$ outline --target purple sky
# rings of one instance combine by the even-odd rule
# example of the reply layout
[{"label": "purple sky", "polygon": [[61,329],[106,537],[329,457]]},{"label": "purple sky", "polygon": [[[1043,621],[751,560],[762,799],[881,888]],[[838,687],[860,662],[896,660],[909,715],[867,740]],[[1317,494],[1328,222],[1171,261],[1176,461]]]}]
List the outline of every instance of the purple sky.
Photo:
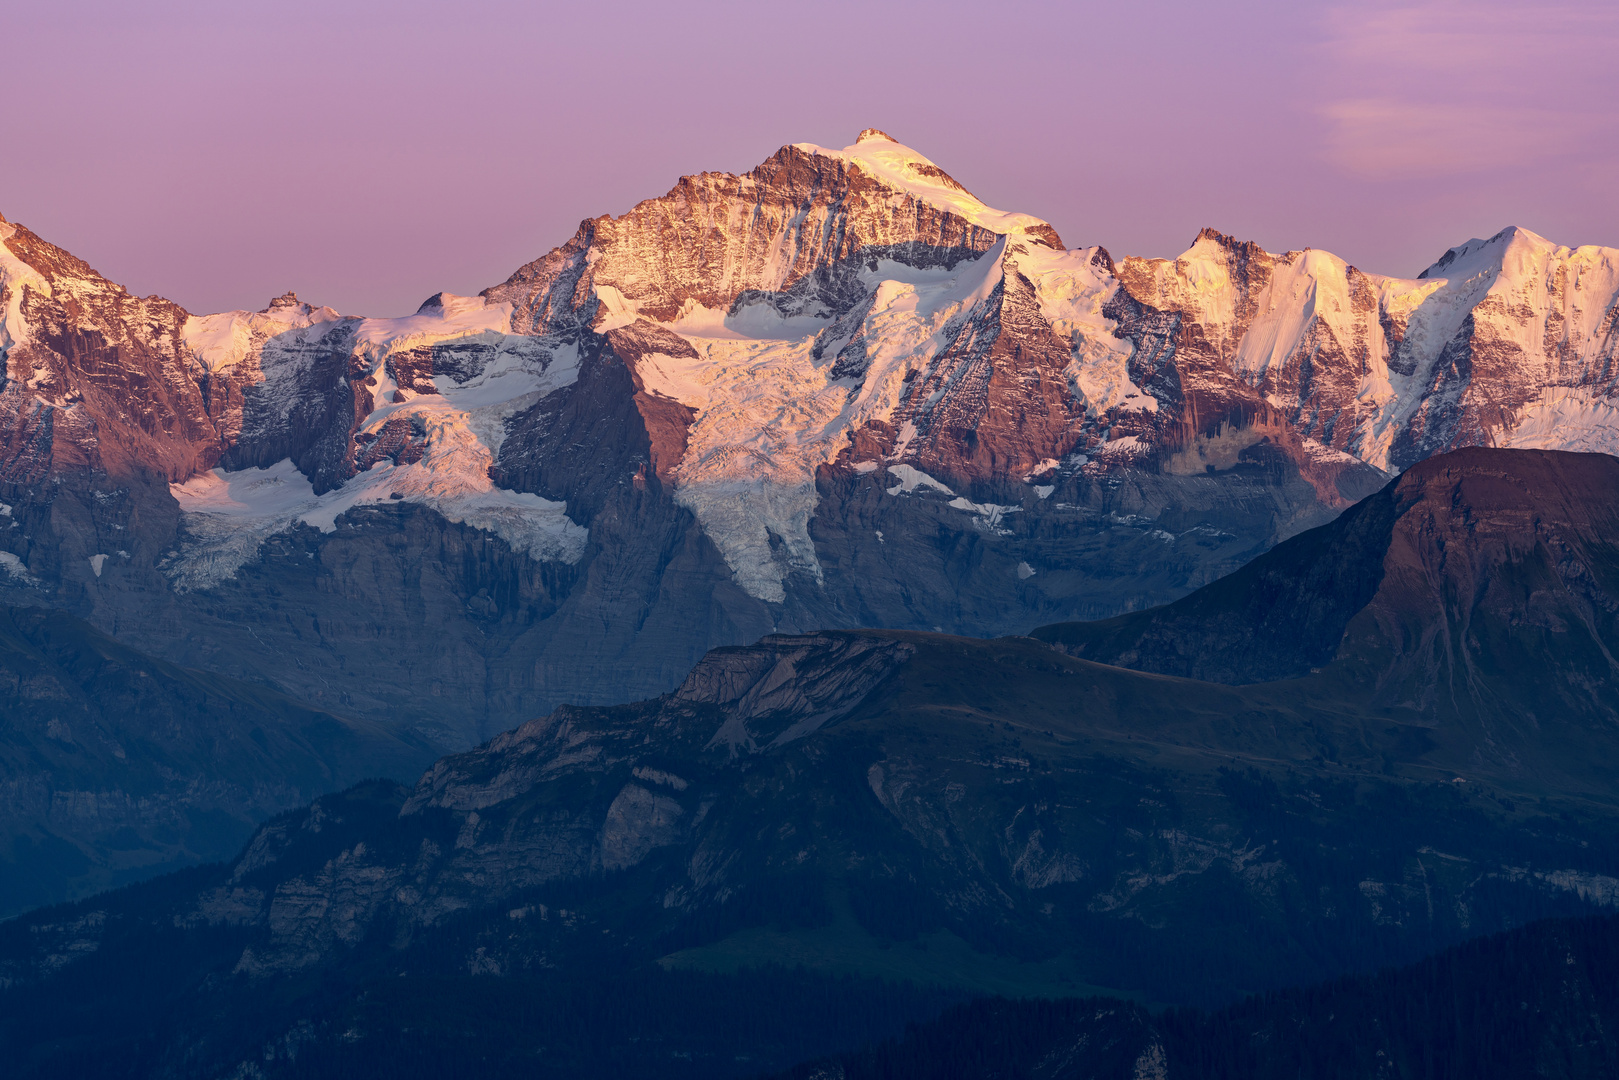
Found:
[{"label": "purple sky", "polygon": [[0,0],[5,39],[0,128],[0,209],[140,293],[163,293],[196,312],[257,307],[286,289],[353,314],[402,315],[438,289],[471,294],[568,238],[581,220],[666,192],[681,173],[748,170],[788,141],[846,146],[861,128],[876,125],[927,154],[992,206],[1044,216],[1072,246],[1102,242],[1115,254],[1176,255],[1205,224],[1276,249],[1324,247],[1371,271],[1413,275],[1450,245],[1517,223],[1565,244],[1619,244],[1619,10],[1610,1],[1530,6],[1495,2],[1325,5],[1291,3],[702,3],[204,4]]}]

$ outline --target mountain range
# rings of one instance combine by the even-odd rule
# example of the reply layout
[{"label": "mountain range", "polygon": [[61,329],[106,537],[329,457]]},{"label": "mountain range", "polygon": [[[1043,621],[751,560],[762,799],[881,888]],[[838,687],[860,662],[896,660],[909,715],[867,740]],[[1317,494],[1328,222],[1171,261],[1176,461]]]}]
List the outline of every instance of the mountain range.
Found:
[{"label": "mountain range", "polygon": [[268,685],[320,708],[412,729],[448,748],[463,748],[564,702],[607,705],[670,690],[706,650],[778,633],[865,626],[994,635],[1060,620],[1101,618],[1169,602],[1338,512],[1427,455],[1466,445],[1612,450],[1619,252],[1558,246],[1519,228],[1457,246],[1412,280],[1371,275],[1319,250],[1273,254],[1208,229],[1176,260],[1115,258],[1098,246],[1068,249],[1047,222],[987,207],[926,157],[873,129],[842,150],[791,144],[748,174],[701,173],[622,215],[583,222],[574,238],[473,298],[439,294],[406,319],[360,319],[283,295],[262,311],[195,315],[160,297],[138,298],[19,224],[0,223],[0,514],[0,600],[62,608],[164,660]]},{"label": "mountain range", "polygon": [[[1619,901],[1614,680],[1615,538],[1619,461],[1606,455],[1472,448],[1423,461],[1329,524],[1284,542],[1237,573],[1168,606],[1107,622],[990,640],[905,631],[824,631],[711,650],[675,691],[635,705],[560,707],[471,751],[439,759],[413,786],[373,780],[269,821],[235,859],[0,923],[1,1037],[34,1075],[94,1075],[100,1061],[138,1072],[215,1076],[250,1060],[269,1075],[298,1075],[300,1046],[338,1060],[421,1062],[460,1039],[501,1061],[573,1076],[660,1070],[675,1057],[699,1075],[747,1075],[807,1057],[801,1015],[753,1013],[746,1037],[715,1017],[690,1017],[668,1001],[698,993],[718,1004],[774,978],[768,1001],[819,1001],[829,980],[851,980],[843,998],[893,1022],[924,1009],[915,989],[1218,1007],[1248,995],[1416,959],[1468,938],[1550,916],[1599,912]],[[1099,663],[1072,653],[1170,640],[1180,661],[1225,674],[1248,653],[1202,627],[1253,624],[1266,632],[1295,609],[1344,627],[1335,650],[1299,642],[1303,673],[1236,685]],[[563,994],[604,1002],[632,983],[651,998],[644,1021],[593,1014],[577,1030],[509,1016]],[[599,1031],[610,1030],[620,1061],[591,1057]],[[1513,693],[1506,664],[1522,668],[1523,689]]]},{"label": "mountain range", "polygon": [[[1108,1046],[1092,1074],[1288,1067],[1236,1027],[1320,1025],[1319,1002],[1375,997],[1353,978],[1546,917],[1588,918],[1618,904],[1619,660],[1619,249],[1561,247],[1516,227],[1454,247],[1414,279],[1374,276],[1321,251],[1270,253],[1207,228],[1173,261],[1068,247],[1041,218],[991,209],[921,154],[872,128],[842,150],[791,144],[748,174],[704,173],[576,236],[475,297],[438,293],[404,319],[353,317],[285,293],[261,311],[196,315],[161,297],[137,297],[23,226],[0,219],[0,911],[0,1022],[0,1046],[23,1075],[758,1075],[795,1066],[857,1076],[906,1025],[983,994],[1102,1002],[1041,1010],[973,1004],[903,1054],[969,1032],[1029,1047]],[[1606,1022],[1602,1006],[1559,1014],[1571,1041]]]}]

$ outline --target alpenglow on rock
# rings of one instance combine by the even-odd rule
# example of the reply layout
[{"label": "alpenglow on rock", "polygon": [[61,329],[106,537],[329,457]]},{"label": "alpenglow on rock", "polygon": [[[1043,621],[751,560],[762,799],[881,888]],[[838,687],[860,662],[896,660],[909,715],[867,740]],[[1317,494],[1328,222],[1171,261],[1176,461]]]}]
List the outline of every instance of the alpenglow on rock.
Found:
[{"label": "alpenglow on rock", "polygon": [[574,237],[475,298],[438,294],[407,319],[357,319],[283,295],[262,311],[195,316],[160,298],[137,298],[19,225],[0,223],[0,421],[0,590],[9,602],[62,606],[169,659],[271,684],[322,707],[409,724],[457,746],[568,701],[601,704],[669,690],[706,649],[771,633],[866,625],[995,635],[1172,601],[1335,513],[1400,470],[1442,449],[1481,444],[1609,451],[1619,445],[1613,377],[1619,252],[1562,248],[1518,228],[1455,248],[1413,280],[1370,275],[1322,251],[1270,253],[1206,229],[1177,260],[1114,259],[1102,247],[1067,248],[1044,220],[989,208],[922,154],[871,128],[846,149],[788,145],[748,174],[702,173],[618,216],[584,221]]}]

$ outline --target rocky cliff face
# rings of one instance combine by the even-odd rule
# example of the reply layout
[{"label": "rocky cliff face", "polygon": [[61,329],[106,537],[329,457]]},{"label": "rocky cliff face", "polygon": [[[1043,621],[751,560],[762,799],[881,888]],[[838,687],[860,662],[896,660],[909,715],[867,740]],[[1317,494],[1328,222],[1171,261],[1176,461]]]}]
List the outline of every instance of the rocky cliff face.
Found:
[{"label": "rocky cliff face", "polygon": [[5,381],[0,386],[0,421],[6,434],[2,475],[12,483],[35,485],[62,474],[149,472],[168,480],[183,480],[218,463],[229,438],[215,417],[230,412],[233,387],[211,387],[199,377],[182,335],[188,315],[175,304],[157,297],[135,298],[76,258],[20,227],[0,220],[0,344],[6,360]]},{"label": "rocky cliff face", "polygon": [[1519,229],[1461,246],[1413,281],[1369,275],[1323,252],[1268,253],[1208,230],[1177,260],[1112,259],[1102,248],[1067,249],[1046,222],[988,207],[917,152],[872,129],[846,149],[790,145],[748,175],[700,174],[621,216],[585,221],[573,239],[477,297],[435,296],[409,319],[357,319],[282,296],[262,312],[193,316],[160,299],[138,300],[17,225],[2,225],[7,428],[0,450],[0,498],[14,508],[1,584],[12,601],[63,606],[175,659],[274,684],[321,705],[411,724],[461,745],[566,700],[608,702],[667,690],[706,649],[779,631],[866,624],[1000,634],[1059,618],[1096,618],[1172,600],[1335,513],[1426,454],[1474,442],[1604,449],[1618,438],[1609,399],[1619,275],[1612,250],[1558,248]]}]

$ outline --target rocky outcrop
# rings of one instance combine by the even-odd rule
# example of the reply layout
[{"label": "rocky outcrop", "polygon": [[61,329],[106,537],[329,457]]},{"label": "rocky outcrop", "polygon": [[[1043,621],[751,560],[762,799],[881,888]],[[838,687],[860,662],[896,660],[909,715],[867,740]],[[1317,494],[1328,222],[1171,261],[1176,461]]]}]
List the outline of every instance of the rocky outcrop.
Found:
[{"label": "rocky outcrop", "polygon": [[513,329],[530,333],[612,325],[628,309],[656,322],[671,323],[699,308],[735,313],[760,304],[783,316],[839,315],[867,296],[860,272],[873,262],[894,261],[913,268],[949,270],[993,248],[998,233],[889,182],[849,158],[820,152],[816,147],[788,146],[747,175],[708,173],[684,178],[665,196],[643,202],[624,215],[585,221],[569,244],[516,271],[507,281],[484,292],[490,300],[513,303]]}]

